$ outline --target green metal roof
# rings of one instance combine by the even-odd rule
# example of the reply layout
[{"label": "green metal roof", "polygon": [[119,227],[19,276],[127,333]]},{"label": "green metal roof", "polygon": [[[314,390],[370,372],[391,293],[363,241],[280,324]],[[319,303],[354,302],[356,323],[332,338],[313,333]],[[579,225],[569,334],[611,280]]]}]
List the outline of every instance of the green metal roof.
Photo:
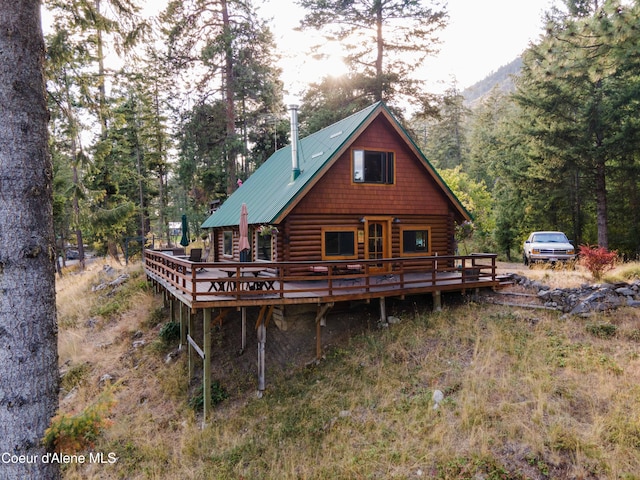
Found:
[{"label": "green metal roof", "polygon": [[[280,222],[279,217],[316,176],[352,138],[358,129],[382,109],[395,119],[382,102],[378,102],[338,122],[298,141],[298,156],[301,173],[296,179],[292,181],[291,145],[278,150],[262,165],[202,224],[202,228],[212,228],[238,225],[242,204],[246,203],[248,211],[248,224],[272,224]],[[444,188],[451,197],[454,204],[464,213],[468,214],[418,149],[419,154],[432,173],[441,181]],[[396,120],[396,125],[406,136],[409,142],[417,149],[411,138]]]}]

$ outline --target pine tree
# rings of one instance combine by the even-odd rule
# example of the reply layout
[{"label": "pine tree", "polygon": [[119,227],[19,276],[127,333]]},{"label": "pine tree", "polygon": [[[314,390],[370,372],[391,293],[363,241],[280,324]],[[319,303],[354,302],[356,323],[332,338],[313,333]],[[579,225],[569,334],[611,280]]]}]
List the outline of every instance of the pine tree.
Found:
[{"label": "pine tree", "polygon": [[555,192],[567,199],[572,188],[578,195],[575,201],[574,219],[578,219],[586,201],[594,201],[596,214],[597,243],[605,248],[609,247],[608,184],[612,169],[634,164],[639,138],[637,128],[636,100],[630,94],[638,89],[637,60],[626,52],[637,51],[640,34],[637,29],[638,5],[628,6],[616,0],[606,0],[603,5],[573,0],[567,0],[568,14],[555,10],[549,17],[545,37],[525,54],[523,71],[518,84],[518,93],[515,98],[522,107],[527,121],[522,124],[532,143],[530,178],[538,178],[545,183],[556,182]]},{"label": "pine tree", "polygon": [[313,28],[322,32],[326,40],[339,42],[346,50],[345,62],[350,69],[367,80],[365,87],[369,102],[382,100],[390,104],[407,97],[424,112],[434,113],[430,102],[432,98],[421,89],[421,81],[412,77],[412,73],[422,62],[426,56],[435,52],[435,33],[446,24],[446,12],[413,0],[392,1],[388,0],[301,0],[297,2],[308,11],[301,23],[302,28]]},{"label": "pine tree", "polygon": [[250,134],[249,129],[260,123],[260,116],[281,113],[282,107],[280,98],[282,87],[278,80],[279,72],[273,66],[276,55],[273,39],[266,25],[257,16],[250,2],[243,2],[235,0],[183,0],[170,2],[162,17],[168,47],[166,58],[180,82],[186,84],[189,90],[187,94],[191,105],[212,105],[218,101],[224,102],[225,109],[223,119],[225,123],[224,148],[223,153],[226,194],[230,194],[236,187],[238,162],[245,165]]}]

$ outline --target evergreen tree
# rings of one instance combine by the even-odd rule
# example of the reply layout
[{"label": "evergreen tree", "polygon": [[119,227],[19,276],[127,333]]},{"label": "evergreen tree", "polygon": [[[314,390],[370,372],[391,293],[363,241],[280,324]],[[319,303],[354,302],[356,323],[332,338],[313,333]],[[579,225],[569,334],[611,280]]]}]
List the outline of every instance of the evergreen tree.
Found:
[{"label": "evergreen tree", "polygon": [[[569,198],[572,190],[577,193],[573,206],[574,223],[578,222],[586,202],[594,202],[596,216],[597,244],[607,248],[609,244],[608,188],[607,183],[613,168],[633,166],[639,139],[637,128],[637,95],[638,82],[636,57],[628,53],[638,50],[640,35],[637,28],[638,5],[624,5],[617,0],[607,0],[602,4],[574,0],[566,0],[568,14],[555,10],[548,18],[546,36],[525,53],[523,71],[518,84],[517,102],[522,106],[526,121],[521,124],[531,142],[529,179],[537,179],[560,197]],[[577,232],[580,239],[584,226],[577,224]]]},{"label": "evergreen tree", "polygon": [[367,79],[358,74],[347,74],[339,77],[325,76],[319,82],[310,84],[304,93],[300,115],[300,131],[302,136],[306,136],[338,121],[366,107],[372,102],[367,90]]},{"label": "evergreen tree", "polygon": [[413,71],[421,64],[424,58],[435,51],[435,33],[445,25],[447,13],[434,7],[426,6],[421,2],[413,0],[357,0],[353,1],[333,0],[299,0],[299,4],[308,11],[301,23],[302,28],[312,28],[322,31],[327,41],[338,41],[346,50],[345,62],[351,70],[359,75],[369,103],[382,100],[389,104],[397,103],[402,99],[408,99],[424,113],[433,113],[430,96],[421,89],[421,81],[411,76]]},{"label": "evergreen tree", "polygon": [[[121,53],[132,47],[146,30],[148,26],[137,17],[139,9],[134,0],[76,0],[70,1],[48,0],[45,5],[54,13],[56,33],[51,44],[61,46],[53,54],[62,55],[61,60],[72,58],[68,52],[76,52],[82,63],[75,62],[72,75],[66,72],[67,77],[49,78],[55,80],[72,81],[72,87],[65,87],[64,83],[51,89],[64,94],[58,96],[63,99],[66,88],[70,93],[69,97],[78,111],[71,118],[72,109],[67,109],[67,116],[70,127],[70,135],[76,139],[72,149],[71,160],[75,166],[75,195],[79,196],[84,187],[93,191],[90,197],[92,216],[90,224],[100,228],[110,255],[118,257],[117,243],[120,239],[114,236],[119,229],[111,229],[102,223],[111,221],[120,222],[117,212],[126,212],[129,207],[124,199],[122,206],[110,195],[119,188],[112,183],[111,172],[116,170],[107,162],[115,156],[110,156],[112,145],[107,138],[110,118],[109,100],[107,94],[107,83],[114,78],[114,72],[106,66],[107,46],[113,46],[115,50]],[[81,139],[97,129],[99,133],[89,141],[90,145],[82,149]],[[76,238],[81,238],[79,222],[75,222]],[[77,118],[87,119],[82,127],[78,124]],[[77,240],[83,258],[83,241]],[[74,208],[78,217],[81,207],[79,203]],[[58,67],[64,67],[64,63],[59,62]]]},{"label": "evergreen tree", "polygon": [[[230,194],[236,187],[238,164],[246,165],[247,147],[251,140],[250,127],[261,124],[259,119],[266,114],[278,115],[282,112],[281,97],[282,86],[278,79],[279,71],[273,67],[276,54],[272,36],[265,24],[257,18],[251,3],[234,0],[171,1],[162,16],[168,46],[167,59],[177,76],[194,94],[189,93],[191,103],[198,105],[212,105],[219,101],[223,102],[225,109],[223,118],[225,126],[223,151],[226,194]],[[242,166],[244,173],[248,173],[248,167]]]},{"label": "evergreen tree", "polygon": [[538,215],[546,213],[535,209],[527,208],[528,203],[534,204],[536,200],[530,197],[537,194],[537,190],[526,188],[527,183],[524,173],[527,169],[524,158],[527,142],[513,127],[520,117],[519,111],[508,96],[495,88],[475,109],[469,123],[469,172],[476,180],[484,182],[491,192],[493,200],[492,216],[495,222],[493,237],[496,247],[511,260],[511,254],[522,238],[532,228],[544,228],[537,225],[544,225]]},{"label": "evergreen tree", "polygon": [[436,167],[444,169],[452,169],[461,165],[467,170],[466,161],[468,155],[466,141],[466,123],[469,111],[464,104],[464,97],[454,82],[439,99],[437,105],[439,113],[437,117],[414,122],[414,127],[417,131],[417,138],[423,138],[423,149],[427,157]]},{"label": "evergreen tree", "polygon": [[67,233],[68,228],[74,232],[81,268],[85,268],[85,260],[83,226],[85,216],[80,214],[86,199],[83,177],[88,165],[88,158],[83,149],[82,134],[84,128],[79,119],[83,114],[83,108],[86,104],[87,77],[83,72],[90,62],[89,52],[80,45],[75,45],[70,38],[70,32],[57,22],[56,32],[47,38],[47,70],[49,102],[51,115],[51,149],[56,175],[54,183],[56,199],[54,213],[54,219],[57,234],[60,239],[59,249],[62,254],[69,239]]}]

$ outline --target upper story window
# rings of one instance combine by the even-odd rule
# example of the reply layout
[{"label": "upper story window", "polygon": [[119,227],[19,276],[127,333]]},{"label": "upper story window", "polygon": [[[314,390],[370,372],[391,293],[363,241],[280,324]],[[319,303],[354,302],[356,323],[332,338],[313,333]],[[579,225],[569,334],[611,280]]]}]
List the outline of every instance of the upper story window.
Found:
[{"label": "upper story window", "polygon": [[353,181],[356,183],[367,183],[390,184],[394,184],[394,153],[381,151],[353,150]]}]

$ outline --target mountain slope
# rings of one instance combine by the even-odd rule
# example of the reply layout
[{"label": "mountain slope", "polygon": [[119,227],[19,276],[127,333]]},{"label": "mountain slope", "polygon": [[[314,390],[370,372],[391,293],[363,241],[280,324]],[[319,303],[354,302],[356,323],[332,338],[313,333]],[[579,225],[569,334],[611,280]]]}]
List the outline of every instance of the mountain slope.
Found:
[{"label": "mountain slope", "polygon": [[472,105],[476,103],[489,93],[495,87],[504,92],[511,92],[515,90],[513,77],[518,75],[522,66],[522,58],[518,57],[506,65],[502,66],[496,71],[492,73],[480,81],[464,90],[463,93],[466,105]]}]

